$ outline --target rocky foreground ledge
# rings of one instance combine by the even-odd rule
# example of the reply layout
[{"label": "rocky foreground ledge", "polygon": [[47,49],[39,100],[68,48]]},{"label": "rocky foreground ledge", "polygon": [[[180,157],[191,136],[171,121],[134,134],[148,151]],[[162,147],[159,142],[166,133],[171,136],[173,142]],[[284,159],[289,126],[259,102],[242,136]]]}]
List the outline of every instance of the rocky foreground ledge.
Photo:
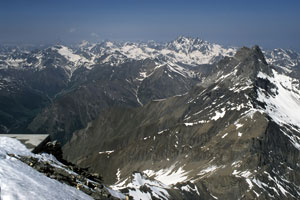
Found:
[{"label": "rocky foreground ledge", "polygon": [[46,199],[82,199],[86,200],[90,199],[105,200],[125,199],[126,196],[105,186],[100,175],[96,173],[92,174],[86,169],[79,168],[67,162],[62,163],[51,154],[48,154],[47,151],[59,154],[61,151],[59,147],[59,143],[54,142],[50,142],[44,147],[44,151],[39,154],[32,154],[25,146],[15,139],[4,137],[0,137],[0,186],[1,190],[0,199]]},{"label": "rocky foreground ledge", "polygon": [[109,191],[109,189],[105,187],[102,183],[102,178],[97,174],[91,174],[87,172],[87,170],[75,167],[76,166],[70,166],[64,165],[58,161],[51,155],[46,154],[42,156],[45,156],[49,158],[42,158],[42,159],[34,157],[26,156],[20,156],[13,154],[8,154],[8,155],[17,159],[28,165],[43,174],[52,179],[54,179],[60,182],[76,188],[81,191],[91,196],[95,199],[110,199],[108,200],[119,199],[114,197],[113,197]]}]

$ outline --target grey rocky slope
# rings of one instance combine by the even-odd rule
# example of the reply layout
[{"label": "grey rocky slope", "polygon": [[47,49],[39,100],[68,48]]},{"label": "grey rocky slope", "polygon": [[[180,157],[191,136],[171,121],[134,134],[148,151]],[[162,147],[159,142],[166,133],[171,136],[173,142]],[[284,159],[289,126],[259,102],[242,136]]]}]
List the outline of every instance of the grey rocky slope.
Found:
[{"label": "grey rocky slope", "polygon": [[[105,180],[121,191],[134,197],[146,195],[151,198],[167,199],[297,199],[300,194],[299,170],[300,130],[300,119],[298,114],[300,110],[300,101],[299,76],[290,69],[268,65],[260,49],[256,46],[251,49],[244,47],[239,50],[234,57],[227,57],[210,67],[211,71],[206,74],[199,83],[185,94],[164,99],[152,101],[142,107],[136,108],[116,108],[106,111],[84,129],[75,132],[71,140],[62,148],[66,159],[80,166],[88,167],[93,170],[103,172]],[[141,172],[130,175],[135,171]]]}]

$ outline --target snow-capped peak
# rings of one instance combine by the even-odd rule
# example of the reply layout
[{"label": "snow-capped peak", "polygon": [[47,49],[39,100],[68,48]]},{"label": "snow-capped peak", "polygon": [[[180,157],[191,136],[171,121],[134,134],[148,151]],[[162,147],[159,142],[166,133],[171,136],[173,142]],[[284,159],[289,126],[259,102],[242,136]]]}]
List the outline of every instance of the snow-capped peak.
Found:
[{"label": "snow-capped peak", "polygon": [[210,44],[206,41],[201,40],[198,38],[193,38],[189,37],[179,36],[179,37],[172,41],[167,44],[167,45],[169,48],[173,48],[177,50],[190,49],[192,46],[197,45],[208,45]]},{"label": "snow-capped peak", "polygon": [[271,51],[266,51],[264,52],[268,63],[277,66],[287,68],[295,67],[300,65],[300,55],[299,53],[292,50],[287,49],[275,49]]},{"label": "snow-capped peak", "polygon": [[57,51],[59,54],[63,56],[69,61],[77,64],[79,62],[87,62],[89,61],[85,58],[79,55],[74,53],[71,49],[65,46],[61,45],[57,45],[53,47],[52,46],[52,50]]},{"label": "snow-capped peak", "polygon": [[57,52],[63,56],[68,60],[72,62],[77,62],[82,59],[81,58],[79,55],[74,54],[72,50],[65,46],[58,46],[60,47],[55,47],[57,48]]}]

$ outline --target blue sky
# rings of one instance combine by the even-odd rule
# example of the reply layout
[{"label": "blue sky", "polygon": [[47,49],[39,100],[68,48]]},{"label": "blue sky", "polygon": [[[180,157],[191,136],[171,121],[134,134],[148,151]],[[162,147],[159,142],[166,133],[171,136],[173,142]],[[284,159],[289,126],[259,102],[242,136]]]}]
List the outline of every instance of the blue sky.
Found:
[{"label": "blue sky", "polygon": [[300,0],[249,0],[212,0],[200,1],[184,0],[180,1],[156,0],[149,1],[143,0],[29,0],[0,0],[0,43],[53,43],[58,41],[67,43],[78,42],[82,40],[99,41],[106,39],[115,40],[131,41],[144,40],[171,41],[179,35],[195,37],[225,45],[241,46],[257,44],[267,48],[275,48],[279,47],[300,50]]}]

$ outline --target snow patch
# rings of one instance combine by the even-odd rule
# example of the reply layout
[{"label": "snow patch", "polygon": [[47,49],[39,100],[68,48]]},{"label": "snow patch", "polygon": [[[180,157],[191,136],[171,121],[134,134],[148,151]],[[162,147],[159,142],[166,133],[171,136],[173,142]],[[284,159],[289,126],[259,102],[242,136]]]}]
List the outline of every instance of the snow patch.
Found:
[{"label": "snow patch", "polygon": [[65,57],[68,60],[72,62],[77,62],[82,59],[81,58],[79,55],[75,54],[68,48],[64,46],[62,46],[58,49],[58,53]]},{"label": "snow patch", "polygon": [[217,111],[215,111],[215,116],[212,117],[211,120],[217,121],[218,119],[223,118],[226,112],[225,108],[223,108],[222,107],[221,112]]},{"label": "snow patch", "polygon": [[99,152],[99,154],[108,154],[108,155],[114,152],[114,150],[110,150],[112,151],[107,151]]},{"label": "snow patch", "polygon": [[218,168],[221,168],[215,165],[211,165],[213,166],[210,166],[205,169],[202,170],[197,174],[201,176],[206,174],[209,173],[216,171]]},{"label": "snow patch", "polygon": [[227,133],[225,133],[221,138],[223,139],[224,138],[229,134]]},{"label": "snow patch", "polygon": [[244,125],[242,124],[236,123],[235,125],[237,130],[238,129],[240,128]]},{"label": "snow patch", "polygon": [[186,186],[182,186],[181,189],[182,190],[189,192],[196,192],[197,195],[200,196],[200,192],[199,192],[197,187],[195,184],[193,189],[191,186],[187,185]]},{"label": "snow patch", "polygon": [[193,122],[187,122],[183,124],[186,126],[193,126],[199,124],[208,123],[208,121],[206,120],[199,120],[201,121]]},{"label": "snow patch", "polygon": [[184,169],[183,171],[183,167],[179,167],[178,169],[175,169],[175,164],[170,167],[165,169],[161,169],[161,170],[155,172],[151,170],[145,170],[144,173],[145,173],[149,176],[152,177],[157,180],[166,185],[171,185],[175,184],[179,182],[183,182],[187,180],[188,179],[187,175],[188,171],[187,173]]}]

